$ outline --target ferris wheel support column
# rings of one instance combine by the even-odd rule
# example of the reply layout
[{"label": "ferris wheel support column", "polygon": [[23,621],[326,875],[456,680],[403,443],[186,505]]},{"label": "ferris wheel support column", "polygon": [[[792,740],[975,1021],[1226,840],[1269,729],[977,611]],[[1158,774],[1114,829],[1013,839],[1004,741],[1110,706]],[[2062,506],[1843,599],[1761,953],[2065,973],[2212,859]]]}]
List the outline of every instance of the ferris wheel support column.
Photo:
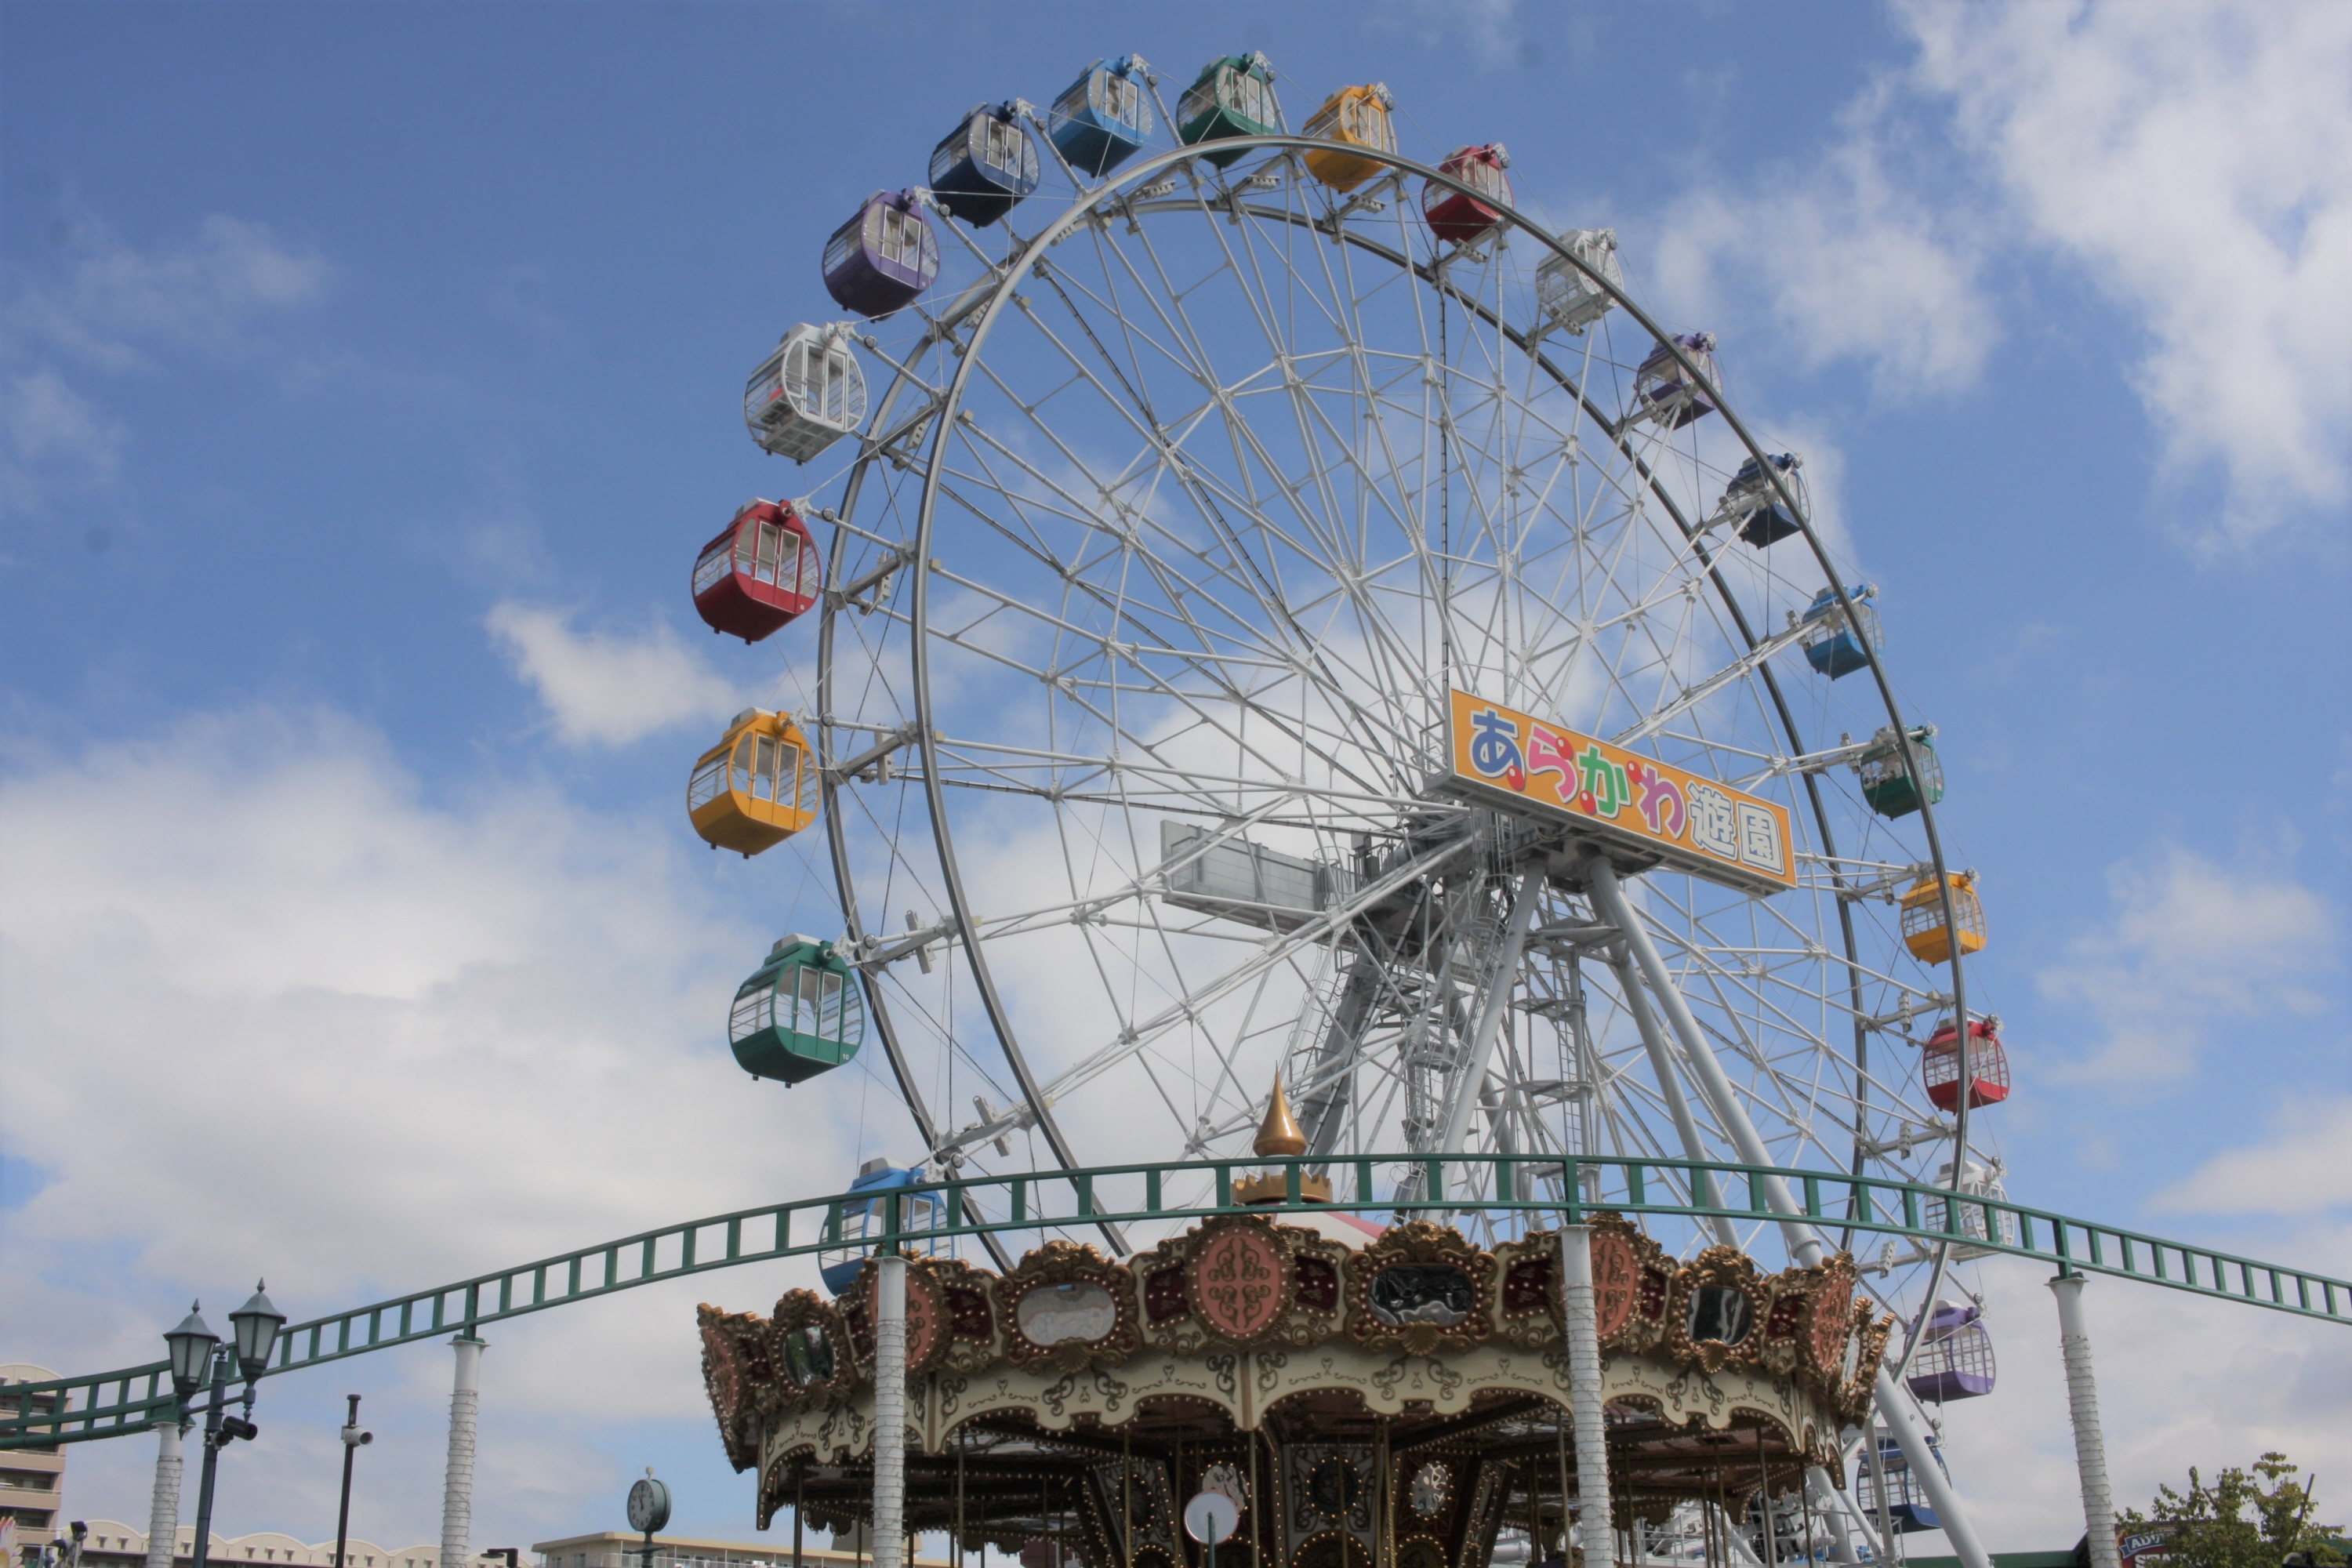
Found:
[{"label": "ferris wheel support column", "polygon": [[[1449,1152],[1463,1152],[1486,1067],[1517,985],[1520,957],[1546,883],[1546,873],[1539,858],[1525,863],[1492,981],[1479,1016],[1470,1051],[1457,1072],[1438,1150]],[[1467,1184],[1473,1178],[1471,1168],[1465,1162],[1457,1177],[1465,1185],[1462,1196],[1471,1195]]]},{"label": "ferris wheel support column", "polygon": [[[1602,918],[1618,928],[1684,1049],[1684,1054],[1724,1130],[1746,1164],[1767,1168],[1775,1165],[1644,927],[1621,888],[1615,871],[1604,856],[1595,852],[1584,861],[1588,888]],[[1876,1401],[1965,1568],[1994,1568],[1930,1448],[1916,1408],[1883,1364],[1876,1374]],[[1769,1174],[1762,1182],[1768,1205],[1779,1215],[1789,1249],[1801,1266],[1813,1267],[1824,1259],[1825,1248],[1782,1178]]]},{"label": "ferris wheel support column", "polygon": [[[1702,1091],[1744,1163],[1769,1168],[1775,1164],[1759,1134],[1738,1103],[1731,1086],[1648,933],[1623,892],[1613,868],[1603,855],[1595,853],[1585,861],[1588,887],[1604,919],[1618,928],[1680,1045]],[[1780,1176],[1763,1178],[1769,1205],[1780,1216],[1785,1242],[1801,1265],[1810,1267],[1821,1262],[1826,1252],[1814,1228],[1801,1220],[1801,1209]]]},{"label": "ferris wheel support column", "polygon": [[1614,1568],[1615,1547],[1604,1419],[1595,1295],[1590,1245],[1591,1226],[1580,1224],[1562,1226],[1560,1248],[1562,1288],[1580,1509],[1575,1533],[1581,1542],[1584,1568]]},{"label": "ferris wheel support column", "polygon": [[2082,1303],[2084,1277],[2068,1271],[2047,1281],[2057,1300],[2062,1332],[2062,1353],[2065,1369],[2086,1527],[2090,1568],[2119,1568],[2119,1557],[2089,1338]]},{"label": "ferris wheel support column", "polygon": [[906,1260],[895,1243],[896,1226],[879,1258],[876,1280],[876,1359],[872,1568],[903,1568],[906,1419]]},{"label": "ferris wheel support column", "polygon": [[[1621,942],[1609,948],[1607,959],[1632,1016],[1688,1159],[1696,1163],[1704,1161],[1706,1154],[1655,1015],[1642,992]],[[1708,1207],[1720,1207],[1712,1175],[1702,1171],[1696,1177],[1697,1189],[1692,1197]],[[1729,1217],[1718,1215],[1708,1222],[1719,1244],[1738,1247],[1738,1234]]]}]

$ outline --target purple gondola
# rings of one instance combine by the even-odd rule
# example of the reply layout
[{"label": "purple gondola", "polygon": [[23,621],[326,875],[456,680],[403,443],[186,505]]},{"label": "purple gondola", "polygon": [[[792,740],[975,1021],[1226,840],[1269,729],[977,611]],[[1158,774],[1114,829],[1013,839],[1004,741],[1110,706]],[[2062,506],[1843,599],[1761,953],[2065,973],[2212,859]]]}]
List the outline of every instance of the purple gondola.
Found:
[{"label": "purple gondola", "polygon": [[1940,1402],[1986,1395],[1995,1388],[1996,1368],[1992,1342],[1979,1307],[1938,1300],[1929,1315],[1906,1382],[1916,1397]]},{"label": "purple gondola", "polygon": [[1666,343],[1659,343],[1638,368],[1635,380],[1636,417],[1650,416],[1670,429],[1680,429],[1716,410],[1714,351],[1717,343],[1713,334],[1705,331],[1677,335],[1672,339],[1696,366],[1700,375],[1693,380]]},{"label": "purple gondola", "polygon": [[923,293],[938,277],[940,251],[935,232],[919,208],[917,192],[877,192],[862,204],[857,214],[833,234],[824,252],[823,271],[827,292],[842,307],[876,320],[893,313]]}]

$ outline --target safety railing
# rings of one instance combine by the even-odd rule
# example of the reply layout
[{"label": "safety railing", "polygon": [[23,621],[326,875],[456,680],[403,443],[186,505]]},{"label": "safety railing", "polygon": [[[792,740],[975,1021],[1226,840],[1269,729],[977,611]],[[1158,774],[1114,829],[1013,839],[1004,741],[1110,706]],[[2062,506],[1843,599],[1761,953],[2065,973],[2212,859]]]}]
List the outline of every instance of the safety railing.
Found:
[{"label": "safety railing", "polygon": [[[1785,1220],[1767,1201],[1776,1178],[1816,1230],[1886,1235],[1926,1244],[1951,1243],[2326,1321],[2352,1323],[2352,1282],[1990,1197],[1869,1176],[1675,1160],[1520,1154],[1443,1154],[1316,1159],[1208,1160],[947,1179],[899,1188],[779,1203],[669,1226],[287,1327],[265,1376],[285,1373],[694,1274],[838,1248],[1148,1224],[1269,1210],[1234,1201],[1235,1173],[1284,1173],[1288,1207],[1443,1218],[1482,1212],[1573,1223],[1588,1212],[1771,1224]],[[85,1376],[0,1386],[0,1450],[123,1436],[182,1418],[164,1362]],[[1315,1173],[1332,1180],[1331,1202],[1303,1201],[1301,1179]]]}]

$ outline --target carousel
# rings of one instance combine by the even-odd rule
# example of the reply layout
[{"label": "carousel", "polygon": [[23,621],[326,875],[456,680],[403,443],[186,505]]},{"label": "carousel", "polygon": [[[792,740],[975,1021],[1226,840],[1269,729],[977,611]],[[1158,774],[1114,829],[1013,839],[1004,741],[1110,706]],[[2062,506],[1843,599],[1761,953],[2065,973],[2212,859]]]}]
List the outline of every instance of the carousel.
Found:
[{"label": "carousel", "polygon": [[[1002,1276],[946,1257],[909,1257],[906,1275],[907,1439],[904,1522],[908,1534],[946,1533],[958,1552],[987,1544],[1040,1567],[1189,1568],[1206,1550],[1186,1537],[1180,1510],[1198,1492],[1224,1492],[1240,1511],[1238,1528],[1217,1550],[1224,1568],[1475,1568],[1559,1552],[1578,1486],[1559,1231],[1536,1228],[1485,1249],[1451,1228],[1418,1220],[1384,1226],[1316,1202],[1329,1195],[1310,1178],[1295,1205],[1280,1173],[1235,1184],[1236,1201],[1258,1212],[1219,1215],[1121,1260],[1067,1240],[1050,1240]],[[1799,1496],[1811,1466],[1843,1484],[1838,1436],[1869,1420],[1874,1379],[1892,1321],[1859,1309],[1851,1258],[1770,1274],[1727,1246],[1679,1262],[1621,1215],[1589,1215],[1612,1525],[1622,1533],[1662,1522],[1682,1504],[1730,1522]],[[783,1509],[841,1533],[872,1526],[877,1270],[870,1262],[837,1300],[793,1289],[766,1316],[700,1308],[706,1383],[730,1460],[756,1472],[760,1526]],[[1255,1148],[1265,1157],[1304,1152],[1278,1088]]]}]

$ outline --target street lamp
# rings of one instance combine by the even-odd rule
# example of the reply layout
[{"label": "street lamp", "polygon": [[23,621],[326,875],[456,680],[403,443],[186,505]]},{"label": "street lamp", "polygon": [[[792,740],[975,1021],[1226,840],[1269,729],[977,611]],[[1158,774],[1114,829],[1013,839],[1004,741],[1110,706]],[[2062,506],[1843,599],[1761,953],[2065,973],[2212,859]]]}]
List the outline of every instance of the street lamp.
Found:
[{"label": "street lamp", "polygon": [[[206,1413],[203,1466],[193,1553],[193,1568],[207,1568],[210,1522],[218,1452],[230,1442],[257,1437],[257,1426],[250,1420],[257,1379],[266,1372],[278,1332],[288,1320],[268,1299],[259,1281],[254,1295],[229,1317],[235,1340],[226,1347],[201,1319],[200,1303],[193,1304],[189,1316],[165,1335],[173,1384],[180,1397],[183,1428],[192,1419],[187,1401],[208,1382],[212,1395]],[[243,1417],[224,1415],[232,1372],[244,1377]]]},{"label": "street lamp", "polygon": [[230,1317],[242,1373],[249,1384],[264,1373],[279,1331],[288,1321],[287,1315],[278,1311],[264,1294],[262,1282],[257,1281],[256,1293]]}]

